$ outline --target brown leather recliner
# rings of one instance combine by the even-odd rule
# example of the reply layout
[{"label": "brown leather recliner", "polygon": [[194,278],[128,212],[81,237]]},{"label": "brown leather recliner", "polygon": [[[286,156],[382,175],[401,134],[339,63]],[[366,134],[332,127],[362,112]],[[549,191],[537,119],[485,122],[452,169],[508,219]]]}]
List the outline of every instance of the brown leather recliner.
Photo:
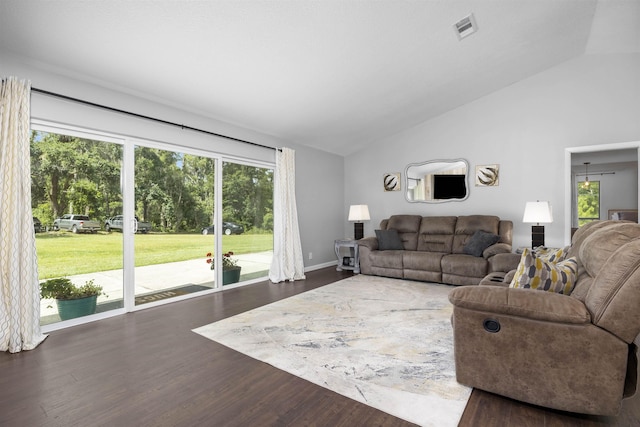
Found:
[{"label": "brown leather recliner", "polygon": [[577,256],[579,268],[576,286],[570,296],[537,290],[509,288],[507,282],[490,286],[467,286],[453,289],[448,296],[454,307],[452,319],[454,335],[456,374],[460,383],[533,404],[566,411],[589,414],[614,415],[618,413],[622,399],[635,394],[637,375],[637,348],[634,342],[640,332],[640,224],[600,220],[575,232],[570,255]]}]

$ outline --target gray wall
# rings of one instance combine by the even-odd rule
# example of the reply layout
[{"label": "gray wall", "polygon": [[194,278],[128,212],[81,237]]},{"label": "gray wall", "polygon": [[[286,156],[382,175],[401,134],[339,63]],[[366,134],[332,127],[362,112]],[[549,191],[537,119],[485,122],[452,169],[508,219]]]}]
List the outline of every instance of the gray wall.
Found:
[{"label": "gray wall", "polygon": [[[344,157],[305,147],[267,135],[234,126],[202,115],[195,111],[177,108],[105,87],[105,83],[91,81],[85,76],[70,77],[55,72],[37,63],[0,50],[0,77],[13,76],[31,81],[33,87],[101,104],[254,142],[271,147],[289,147],[296,150],[296,190],[302,246],[304,253],[305,267],[321,266],[328,263],[336,263],[332,240],[342,237],[343,227],[341,211],[344,199]],[[170,143],[180,147],[191,147],[239,158],[270,162],[274,162],[274,151],[157,123],[58,99],[37,93],[32,93],[31,117],[94,130]],[[309,253],[313,253],[313,258],[309,260]]]},{"label": "gray wall", "polygon": [[596,180],[600,181],[600,191],[601,195],[600,206],[600,219],[607,219],[609,210],[618,209],[638,209],[638,172],[636,163],[633,167],[629,166],[625,167],[617,167],[607,168],[607,170],[616,170],[614,175],[608,174],[590,177],[591,180]]},{"label": "gray wall", "polygon": [[[316,150],[298,147],[296,154],[296,190],[297,206],[302,239],[302,248],[306,266],[321,266],[327,263],[336,263],[336,256],[334,250],[334,240],[343,237],[343,222],[344,218],[342,214],[344,199],[344,158],[339,156]],[[309,260],[309,253],[313,253],[313,258]]]},{"label": "gray wall", "polygon": [[[557,246],[563,245],[564,226],[564,149],[570,147],[640,140],[640,54],[585,55],[548,70],[393,136],[374,141],[371,147],[344,158],[227,124],[186,109],[176,108],[100,86],[98,82],[66,77],[0,50],[0,75],[30,79],[35,87],[217,132],[271,146],[288,146],[296,150],[296,190],[305,266],[315,266],[335,262],[332,240],[353,234],[353,225],[346,220],[350,204],[368,204],[373,219],[365,224],[365,235],[371,235],[381,219],[395,213],[414,213],[424,215],[493,214],[514,221],[514,246],[522,246],[530,244],[530,225],[521,223],[525,201],[550,200],[554,208],[554,223],[547,225],[547,244]],[[475,187],[472,180],[470,196],[466,201],[440,204],[409,204],[401,192],[383,192],[382,175],[387,172],[402,172],[408,163],[439,158],[466,158],[474,172],[476,165],[500,164],[500,185],[496,187]],[[91,128],[149,138],[251,159],[271,161],[274,154],[269,150],[255,148],[93,109],[35,94],[32,99],[33,116]]]},{"label": "gray wall", "polygon": [[[564,245],[564,162],[565,148],[570,147],[636,141],[640,138],[640,54],[616,54],[612,55],[584,55],[538,74],[393,136],[379,140],[372,146],[345,158],[345,178],[346,188],[343,215],[345,219],[350,204],[368,204],[372,218],[365,226],[365,235],[371,235],[381,220],[392,214],[407,213],[426,215],[449,215],[492,214],[514,221],[514,246],[530,246],[530,224],[521,223],[525,201],[549,200],[553,205],[554,223],[546,225],[546,244],[553,246]],[[473,173],[477,165],[500,164],[500,181],[498,187],[475,187],[471,179],[470,197],[465,201],[436,204],[407,203],[402,192],[383,192],[382,175],[388,172],[403,172],[406,164],[418,161],[444,158],[466,158]],[[352,226],[344,220],[345,234]]]}]

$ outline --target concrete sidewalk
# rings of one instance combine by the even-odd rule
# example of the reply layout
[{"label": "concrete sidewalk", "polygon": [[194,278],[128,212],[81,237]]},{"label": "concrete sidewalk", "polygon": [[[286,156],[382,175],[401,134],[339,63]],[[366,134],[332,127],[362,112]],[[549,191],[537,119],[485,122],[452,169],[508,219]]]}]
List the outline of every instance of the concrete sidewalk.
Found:
[{"label": "concrete sidewalk", "polygon": [[[146,266],[135,268],[135,292],[136,296],[158,291],[190,285],[198,285],[210,287],[214,287],[214,272],[204,257],[199,259]],[[102,296],[98,298],[98,303],[113,301],[123,299],[123,270],[119,269],[71,276],[69,278],[75,285],[80,286],[93,279],[95,284],[102,285],[104,290],[108,297]],[[241,281],[261,276],[262,271],[266,277],[270,267],[273,251],[268,251],[241,255],[234,255],[242,269],[241,274]],[[41,300],[41,317],[57,315],[57,309],[54,302],[51,308],[47,308],[51,300]]]}]

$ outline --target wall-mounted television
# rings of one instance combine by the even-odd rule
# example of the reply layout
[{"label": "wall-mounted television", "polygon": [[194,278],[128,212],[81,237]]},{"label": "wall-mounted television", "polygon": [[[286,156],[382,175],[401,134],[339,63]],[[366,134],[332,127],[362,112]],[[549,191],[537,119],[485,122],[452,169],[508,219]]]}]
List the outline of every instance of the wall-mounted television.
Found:
[{"label": "wall-mounted television", "polygon": [[459,175],[433,175],[433,198],[437,200],[450,199],[456,199],[465,198],[467,194],[466,181],[466,175],[461,174]]}]

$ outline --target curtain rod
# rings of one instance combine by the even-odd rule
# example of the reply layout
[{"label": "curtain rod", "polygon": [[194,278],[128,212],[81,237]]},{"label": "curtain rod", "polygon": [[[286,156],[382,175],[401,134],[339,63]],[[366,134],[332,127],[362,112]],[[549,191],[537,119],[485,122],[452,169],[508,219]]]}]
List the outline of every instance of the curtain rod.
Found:
[{"label": "curtain rod", "polygon": [[263,148],[281,151],[281,149],[229,136],[202,129],[189,126],[157,118],[136,113],[108,106],[56,93],[32,87],[31,90],[38,93],[67,100],[102,109],[128,115],[143,119],[177,127],[184,129],[198,132],[231,140]]},{"label": "curtain rod", "polygon": [[589,175],[594,176],[598,175],[602,176],[603,175],[616,174],[615,170],[610,172],[598,172],[586,174],[587,173],[577,173],[574,175],[579,176],[587,176]]}]

